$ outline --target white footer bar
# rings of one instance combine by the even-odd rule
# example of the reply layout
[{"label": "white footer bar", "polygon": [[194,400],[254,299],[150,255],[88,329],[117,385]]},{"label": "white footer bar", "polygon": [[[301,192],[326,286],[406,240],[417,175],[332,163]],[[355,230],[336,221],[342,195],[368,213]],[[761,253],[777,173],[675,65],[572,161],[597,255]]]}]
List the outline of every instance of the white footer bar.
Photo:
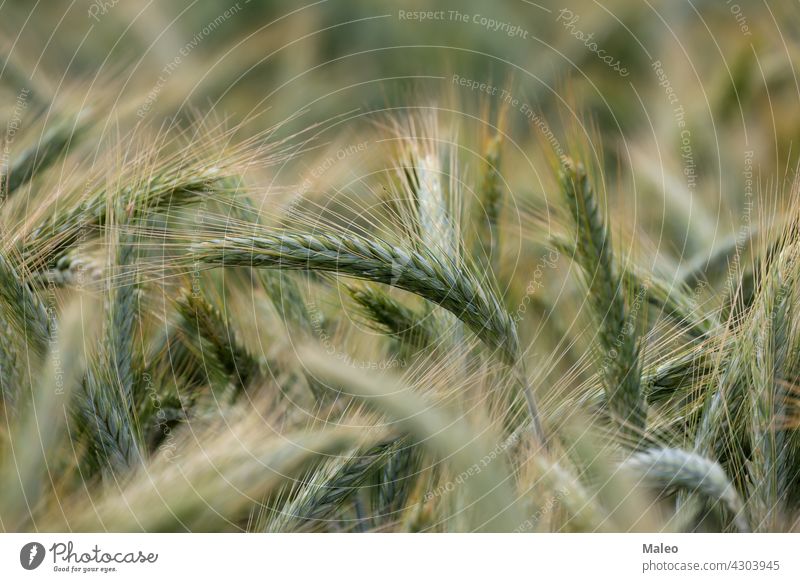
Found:
[{"label": "white footer bar", "polygon": [[796,534],[507,534],[293,534],[1,534],[0,539],[0,580],[165,580],[171,577],[201,576],[202,581],[221,576],[255,575],[264,580],[386,581],[421,582],[428,580],[533,580],[566,579],[656,580],[800,580],[800,537]]}]

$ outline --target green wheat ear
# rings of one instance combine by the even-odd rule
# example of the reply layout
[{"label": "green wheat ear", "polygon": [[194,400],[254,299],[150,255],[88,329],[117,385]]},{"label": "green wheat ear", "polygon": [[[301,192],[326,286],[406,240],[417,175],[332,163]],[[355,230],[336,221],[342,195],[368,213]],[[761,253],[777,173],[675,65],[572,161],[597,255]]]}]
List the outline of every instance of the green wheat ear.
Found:
[{"label": "green wheat ear", "polygon": [[203,293],[195,291],[185,290],[177,301],[176,308],[181,317],[181,334],[199,362],[203,362],[206,370],[215,369],[223,377],[225,382],[233,382],[238,392],[246,390],[254,380],[258,378],[260,369],[259,363],[239,341],[233,327],[217,306],[213,305]]},{"label": "green wheat ear", "polygon": [[287,504],[276,511],[275,517],[266,525],[266,530],[271,532],[324,531],[336,515],[355,495],[360,488],[367,483],[372,475],[380,471],[387,463],[392,453],[397,450],[397,439],[392,438],[379,443],[363,452],[353,451],[352,455],[330,461],[314,472],[313,476]]},{"label": "green wheat ear", "polygon": [[275,234],[265,231],[261,236],[228,237],[193,245],[190,249],[193,259],[205,265],[239,266],[329,272],[392,286],[416,294],[450,311],[490,347],[494,348],[502,359],[515,368],[522,381],[535,432],[541,440],[543,433],[538,410],[533,394],[524,377],[520,346],[515,324],[493,292],[485,288],[472,272],[424,248],[415,251],[352,234],[311,234],[293,233]]},{"label": "green wheat ear", "polygon": [[[716,322],[713,314],[703,312],[691,297],[691,292],[685,283],[680,281],[673,283],[655,274],[649,274],[629,261],[620,267],[622,279],[625,287],[644,294],[649,305],[656,309],[660,315],[667,317],[676,323],[680,330],[688,334],[698,341],[714,332]],[[567,257],[577,256],[578,252],[576,243],[560,236],[553,236],[550,241]]]},{"label": "green wheat ear", "polygon": [[715,462],[694,453],[672,448],[663,448],[648,450],[636,453],[622,464],[623,470],[629,471],[646,483],[654,486],[666,492],[679,489],[699,493],[728,512],[728,516],[739,531],[748,532],[749,528],[744,516],[743,505],[735,488],[723,469]]},{"label": "green wheat ear", "polygon": [[481,204],[476,207],[477,221],[477,232],[475,237],[474,254],[482,265],[496,274],[499,273],[501,253],[500,237],[501,233],[499,225],[503,203],[503,192],[502,175],[500,169],[503,137],[499,132],[485,141],[484,154],[485,160],[483,165],[481,183],[479,192]]},{"label": "green wheat ear", "polygon": [[0,318],[5,324],[8,335],[6,342],[9,348],[21,352],[30,348],[36,357],[43,357],[47,351],[51,333],[51,323],[47,308],[37,293],[28,282],[21,277],[18,270],[4,253],[0,251]]},{"label": "green wheat ear", "polygon": [[500,356],[510,363],[516,362],[520,355],[519,342],[514,324],[495,296],[485,290],[476,278],[465,269],[452,264],[446,259],[424,250],[415,251],[354,235],[315,235],[296,233],[274,234],[265,231],[261,236],[245,237],[228,237],[194,245],[190,250],[194,258],[207,265],[241,266],[329,272],[389,285],[411,292],[440,305],[458,317],[479,337],[492,347],[497,349]]},{"label": "green wheat ear", "polygon": [[349,291],[351,296],[364,312],[375,329],[396,339],[400,345],[402,354],[410,356],[417,352],[434,347],[438,331],[424,315],[396,300],[386,293],[376,287],[366,285],[359,287],[350,287]]},{"label": "green wheat ear", "polygon": [[562,165],[559,178],[562,193],[570,211],[576,233],[575,256],[580,267],[589,292],[588,298],[600,327],[598,332],[599,354],[601,361],[601,373],[611,413],[628,433],[638,440],[644,431],[646,422],[646,409],[641,388],[641,368],[639,352],[639,339],[625,295],[625,287],[613,252],[610,232],[603,219],[597,197],[585,168],[580,164],[567,159]]},{"label": "green wheat ear", "polygon": [[109,279],[105,309],[106,318],[103,338],[94,361],[90,365],[81,388],[77,391],[74,415],[78,430],[86,439],[91,467],[95,469],[120,475],[139,465],[143,460],[143,447],[134,415],[138,364],[141,358],[135,347],[136,332],[140,324],[136,272],[136,244],[129,231],[134,219],[117,208],[113,214],[114,251],[109,271],[114,276]]},{"label": "green wheat ear", "polygon": [[[491,451],[494,444],[489,437],[491,430],[487,427],[474,427],[464,418],[443,407],[435,406],[405,385],[385,376],[352,373],[335,364],[329,357],[311,350],[304,352],[303,361],[311,369],[352,395],[363,399],[395,422],[398,428],[408,434],[438,457],[447,460],[457,475],[477,463]],[[521,504],[511,487],[511,476],[503,459],[497,458],[463,482],[465,498],[456,500],[464,506],[454,514],[454,519],[464,519],[467,530],[492,532],[513,531],[521,514]]]},{"label": "green wheat ear", "polygon": [[42,137],[33,145],[22,151],[14,160],[3,176],[0,176],[0,200],[14,193],[67,154],[70,148],[76,145],[82,140],[90,126],[90,113],[86,111],[78,115],[75,119],[62,121],[46,131]]}]

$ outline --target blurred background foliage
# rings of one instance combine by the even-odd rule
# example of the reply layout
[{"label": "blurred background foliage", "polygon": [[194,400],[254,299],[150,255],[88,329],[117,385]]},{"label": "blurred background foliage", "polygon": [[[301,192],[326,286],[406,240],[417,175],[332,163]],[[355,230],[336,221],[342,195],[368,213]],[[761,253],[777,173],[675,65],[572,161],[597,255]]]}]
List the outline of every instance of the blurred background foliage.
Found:
[{"label": "blurred background foliage", "polygon": [[[43,173],[41,192],[80,191],[82,173],[109,140],[136,143],[155,128],[204,126],[200,150],[206,170],[220,145],[213,138],[259,146],[286,140],[288,151],[304,153],[261,166],[237,159],[236,170],[245,165],[255,204],[272,219],[292,221],[277,205],[292,200],[347,223],[389,229],[377,202],[397,177],[397,129],[390,121],[420,110],[438,109],[433,136],[455,145],[443,153],[465,207],[479,203],[490,137],[502,132],[503,245],[494,270],[506,308],[513,313],[526,298],[536,305],[519,316],[520,337],[528,353],[550,354],[531,368],[546,414],[556,426],[577,402],[590,402],[594,370],[586,358],[594,338],[583,332],[591,325],[576,318],[584,306],[581,291],[564,273],[535,274],[560,228],[554,210],[563,205],[553,174],[553,153],[581,151],[602,175],[595,183],[622,266],[636,264],[673,284],[680,273],[721,253],[732,237],[758,230],[758,218],[751,216],[753,195],[765,194],[766,207],[784,205],[798,160],[800,82],[794,66],[800,44],[797,9],[795,3],[715,0],[581,0],[441,1],[323,0],[315,2],[240,0],[150,1],[102,0],[63,2],[14,0],[0,6],[0,107],[3,119],[27,124],[12,148],[20,152],[79,112],[90,111],[97,139],[76,143],[67,160]],[[324,331],[368,361],[382,355],[365,328],[353,333],[352,309],[325,277],[301,279]],[[247,345],[278,328],[254,330],[251,306],[241,288],[237,302],[221,296]],[[28,191],[4,206],[5,228],[27,219],[37,192]],[[646,338],[655,346],[641,357],[650,367],[680,335],[659,329]],[[651,430],[668,444],[685,444],[675,427],[683,423],[682,410]],[[694,300],[720,306],[725,277],[709,277],[711,286],[694,294]],[[222,274],[203,274],[204,284],[222,296],[228,294]],[[438,370],[437,388],[450,396],[450,376]],[[43,267],[26,255],[23,261],[26,271]],[[540,295],[528,291],[532,279],[546,288]],[[601,51],[624,70],[624,74],[600,59]],[[468,243],[477,237],[472,223],[462,238]],[[405,17],[420,12],[432,14],[425,22]],[[147,155],[130,157],[146,169]],[[337,299],[346,310],[345,317],[332,306]]]},{"label": "blurred background foliage", "polygon": [[[655,204],[630,209],[640,222],[662,225],[667,218],[658,190],[681,189],[686,183],[680,158],[681,131],[653,63],[659,62],[685,113],[697,175],[692,221],[710,220],[709,231],[717,237],[734,230],[742,206],[744,151],[756,151],[755,163],[780,181],[797,162],[797,148],[791,145],[800,123],[799,86],[793,64],[798,51],[796,10],[786,2],[734,2],[653,0],[649,2],[575,0],[569,3],[524,1],[478,2],[330,0],[311,2],[224,0],[145,2],[83,1],[73,2],[5,2],[3,17],[6,103],[19,91],[23,77],[42,94],[62,94],[73,84],[81,86],[78,97],[89,103],[101,97],[131,103],[130,114],[156,94],[149,117],[191,117],[195,107],[232,122],[247,121],[244,131],[253,133],[297,115],[299,119],[282,127],[285,133],[340,116],[336,129],[362,129],[366,113],[392,107],[448,102],[455,111],[475,111],[479,102],[499,109],[500,97],[453,84],[452,75],[507,89],[555,128],[562,117],[588,114],[602,137],[605,169],[629,191],[651,192]],[[510,110],[507,129],[518,146],[509,156],[541,158],[536,128],[520,110]],[[535,195],[546,195],[544,185],[531,182],[527,159],[506,162],[507,181]],[[630,72],[622,78],[586,47],[592,41]],[[509,35],[480,24],[480,16],[521,28],[525,35]],[[420,22],[401,18],[401,11],[443,11],[444,18]],[[669,242],[677,254],[692,242],[687,234]],[[480,131],[481,118],[464,119],[468,130]],[[467,22],[451,17],[451,10],[467,15]],[[280,180],[290,182],[294,174],[283,171]],[[569,27],[567,14],[579,17]]]}]

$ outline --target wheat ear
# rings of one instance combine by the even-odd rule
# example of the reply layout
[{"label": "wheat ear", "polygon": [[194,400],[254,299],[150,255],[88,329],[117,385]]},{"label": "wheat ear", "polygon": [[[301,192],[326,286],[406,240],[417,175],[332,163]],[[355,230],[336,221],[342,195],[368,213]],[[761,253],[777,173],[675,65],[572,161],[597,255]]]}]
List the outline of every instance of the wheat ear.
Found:
[{"label": "wheat ear", "polygon": [[414,251],[355,235],[303,234],[288,233],[279,235],[267,234],[255,237],[228,237],[194,245],[191,250],[198,261],[213,265],[261,267],[329,272],[389,285],[411,292],[440,305],[453,313],[487,344],[498,350],[502,358],[510,363],[516,363],[520,354],[518,337],[514,324],[496,297],[486,291],[469,272],[452,264],[446,259],[424,251]]},{"label": "wheat ear", "polygon": [[564,164],[560,177],[561,189],[567,202],[577,230],[576,256],[587,282],[595,314],[600,321],[599,337],[603,360],[602,373],[607,397],[612,413],[627,431],[640,437],[646,423],[646,410],[640,386],[641,374],[639,354],[639,340],[633,324],[629,322],[631,315],[624,296],[623,280],[614,259],[610,233],[602,218],[597,198],[583,165],[568,161]]},{"label": "wheat ear", "polygon": [[61,122],[44,133],[40,140],[35,144],[22,151],[9,168],[5,176],[0,176],[0,199],[13,193],[49,167],[67,153],[70,147],[82,137],[88,127],[86,114],[81,114],[74,120]]},{"label": "wheat ear", "polygon": [[397,301],[379,289],[371,286],[350,287],[350,295],[362,309],[375,329],[398,340],[405,352],[413,353],[434,346],[437,330],[421,314]]},{"label": "wheat ear", "polygon": [[6,256],[0,251],[0,315],[7,323],[10,331],[25,338],[25,342],[33,351],[37,357],[42,357],[47,351],[51,330],[51,324],[47,309],[37,293],[19,276],[18,272]]},{"label": "wheat ear", "polygon": [[629,471],[647,483],[666,492],[676,488],[698,493],[726,508],[733,517],[733,522],[736,528],[743,532],[750,531],[743,515],[742,503],[736,490],[723,469],[715,462],[697,454],[674,448],[657,448],[635,453],[621,465],[623,469]]},{"label": "wheat ear", "polygon": [[259,374],[259,363],[237,339],[236,335],[227,319],[202,293],[185,290],[177,302],[177,310],[181,315],[184,324],[182,331],[186,337],[186,344],[197,351],[195,355],[199,361],[206,362],[211,359],[227,381],[234,381],[239,389],[244,390],[249,386],[253,378]]},{"label": "wheat ear", "polygon": [[395,450],[396,439],[390,439],[372,447],[363,454],[355,453],[348,458],[335,460],[326,464],[322,469],[315,471],[312,478],[290,502],[280,510],[276,518],[268,526],[267,530],[279,532],[302,531],[318,531],[323,529],[343,506],[369,479],[377,471],[385,464],[390,453]]},{"label": "wheat ear", "polygon": [[792,395],[785,387],[792,377],[789,363],[792,352],[797,349],[797,342],[793,336],[794,294],[797,278],[796,247],[787,247],[770,267],[753,310],[752,332],[755,337],[755,348],[752,363],[752,389],[748,391],[749,398],[752,441],[750,467],[752,487],[750,499],[758,514],[757,530],[775,531],[791,484],[791,474],[787,475],[788,456],[787,433],[780,425],[780,419],[788,417]]},{"label": "wheat ear", "polygon": [[[80,429],[89,436],[90,453],[96,468],[110,470],[114,473],[120,473],[135,466],[141,459],[139,437],[133,418],[135,383],[135,332],[139,323],[138,296],[135,271],[131,271],[135,263],[136,247],[130,236],[122,230],[129,225],[129,221],[115,224],[116,241],[115,246],[114,263],[109,270],[117,275],[111,280],[106,307],[105,337],[96,361],[90,368],[83,384],[83,390],[78,390],[76,417]],[[121,217],[123,211],[117,210],[115,214]]]},{"label": "wheat ear", "polygon": [[[380,241],[370,240],[356,235],[310,234],[291,233],[273,234],[266,233],[262,236],[244,237],[228,237],[193,245],[190,249],[195,260],[209,265],[242,266],[331,272],[396,287],[418,295],[449,310],[488,345],[496,349],[503,360],[515,367],[524,380],[518,334],[513,321],[496,296],[484,288],[470,271],[455,265],[448,259],[422,249],[412,251]],[[537,437],[542,440],[543,434],[540,418],[533,393],[525,378],[525,395]]]}]

